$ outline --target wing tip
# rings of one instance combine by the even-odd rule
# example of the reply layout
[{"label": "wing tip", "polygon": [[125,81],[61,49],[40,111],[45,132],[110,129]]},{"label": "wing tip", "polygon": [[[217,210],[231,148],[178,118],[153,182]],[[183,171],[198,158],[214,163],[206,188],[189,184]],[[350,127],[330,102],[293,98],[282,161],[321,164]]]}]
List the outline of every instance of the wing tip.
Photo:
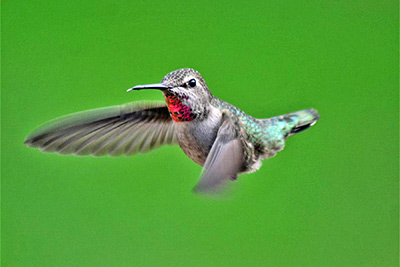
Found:
[{"label": "wing tip", "polygon": [[23,145],[27,146],[28,147],[35,147],[35,145],[33,139],[33,138],[28,137],[23,141]]},{"label": "wing tip", "polygon": [[203,198],[213,200],[223,200],[227,199],[230,195],[226,187],[226,186],[210,188],[196,185],[192,190],[192,193],[197,196]]},{"label": "wing tip", "polygon": [[229,187],[229,183],[221,183],[217,185],[206,185],[201,183],[201,181],[193,187],[192,192],[193,193],[197,195],[209,196],[214,197],[218,197],[222,195],[223,195],[224,192],[226,192],[228,187]]}]

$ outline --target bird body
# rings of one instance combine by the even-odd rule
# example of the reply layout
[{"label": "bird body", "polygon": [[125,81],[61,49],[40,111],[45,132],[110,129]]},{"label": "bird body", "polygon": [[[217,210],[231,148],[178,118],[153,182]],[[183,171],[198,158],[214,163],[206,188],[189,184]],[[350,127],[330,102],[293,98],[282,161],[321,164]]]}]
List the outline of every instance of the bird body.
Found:
[{"label": "bird body", "polygon": [[33,133],[25,140],[26,144],[39,148],[43,151],[82,155],[109,155],[114,156],[123,154],[127,155],[148,151],[164,144],[173,144],[178,143],[184,153],[196,163],[204,167],[201,179],[194,190],[200,192],[214,192],[220,190],[227,181],[236,179],[238,174],[257,170],[261,165],[261,160],[271,157],[284,148],[285,141],[288,137],[313,125],[319,118],[318,113],[312,109],[300,111],[267,119],[257,119],[245,113],[236,107],[214,96],[209,90],[202,76],[196,71],[192,69],[180,69],[166,75],[160,84],[142,85],[136,86],[128,90],[157,89],[163,91],[165,103],[146,103],[136,102],[126,105],[94,110],[68,116],[46,124]]}]

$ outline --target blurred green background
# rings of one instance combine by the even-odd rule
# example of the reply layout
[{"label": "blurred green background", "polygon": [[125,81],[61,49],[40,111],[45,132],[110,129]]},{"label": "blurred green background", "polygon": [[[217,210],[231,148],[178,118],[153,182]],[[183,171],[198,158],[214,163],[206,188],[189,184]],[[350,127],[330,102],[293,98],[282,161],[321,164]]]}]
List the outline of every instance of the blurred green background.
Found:
[{"label": "blurred green background", "polygon": [[[398,266],[398,155],[398,1],[284,1],[280,0],[247,2],[243,1],[87,1],[59,0],[16,1],[2,0],[2,169],[2,266]],[[178,147],[164,147],[144,155],[116,158],[90,158],[45,154],[22,145],[26,135],[37,126],[53,118],[73,112],[145,99],[162,99],[161,92],[145,91],[127,94],[126,89],[137,84],[159,82],[166,73],[182,67],[191,67],[200,70],[214,94],[256,117],[269,117],[311,107],[318,109],[322,118],[313,128],[289,139],[285,150],[272,159],[265,160],[259,172],[240,176],[232,197],[221,201],[202,199],[192,194],[191,189],[196,183],[202,169],[185,156]]]}]

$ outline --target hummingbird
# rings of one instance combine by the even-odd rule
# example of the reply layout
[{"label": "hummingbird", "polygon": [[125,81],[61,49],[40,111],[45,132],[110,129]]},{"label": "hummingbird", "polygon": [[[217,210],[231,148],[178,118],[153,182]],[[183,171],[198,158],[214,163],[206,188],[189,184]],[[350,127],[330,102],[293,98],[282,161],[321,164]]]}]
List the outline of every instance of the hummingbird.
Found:
[{"label": "hummingbird", "polygon": [[275,156],[283,148],[288,137],[304,130],[315,124],[320,117],[315,109],[307,109],[275,117],[258,119],[247,114],[238,108],[214,96],[199,72],[189,67],[169,72],[160,83],[134,86],[126,91],[134,91],[154,89],[162,92],[165,101],[147,102],[132,102],[127,104],[79,112],[50,121],[31,133],[24,142],[28,146],[39,148],[42,152],[55,152],[61,154],[87,155],[100,156],[107,155],[111,156],[128,155],[143,153],[161,146],[178,144],[185,154],[196,163],[203,167],[200,179],[193,191],[201,193],[212,193],[219,192],[231,181],[236,180],[239,174],[253,172],[261,168],[261,160]]}]

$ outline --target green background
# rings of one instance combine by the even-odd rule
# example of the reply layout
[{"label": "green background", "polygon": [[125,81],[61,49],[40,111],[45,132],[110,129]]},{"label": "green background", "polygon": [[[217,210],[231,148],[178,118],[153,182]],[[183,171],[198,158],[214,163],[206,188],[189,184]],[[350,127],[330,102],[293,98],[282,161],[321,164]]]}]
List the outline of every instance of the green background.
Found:
[{"label": "green background", "polygon": [[[398,241],[398,1],[292,1],[279,0],[251,2],[237,1],[46,1],[2,0],[2,15],[2,262],[4,266],[398,266]],[[159,82],[166,73],[182,67],[191,67],[200,70],[214,94],[256,117],[269,117],[311,107],[318,109],[322,118],[313,128],[289,139],[285,150],[272,159],[265,160],[259,172],[240,176],[229,199],[219,201],[200,198],[190,192],[202,170],[176,147],[165,147],[139,156],[114,158],[75,157],[41,153],[22,144],[26,135],[37,126],[53,118],[73,112],[145,99],[162,99],[161,93],[154,91],[126,93],[126,89],[137,84]]]}]

